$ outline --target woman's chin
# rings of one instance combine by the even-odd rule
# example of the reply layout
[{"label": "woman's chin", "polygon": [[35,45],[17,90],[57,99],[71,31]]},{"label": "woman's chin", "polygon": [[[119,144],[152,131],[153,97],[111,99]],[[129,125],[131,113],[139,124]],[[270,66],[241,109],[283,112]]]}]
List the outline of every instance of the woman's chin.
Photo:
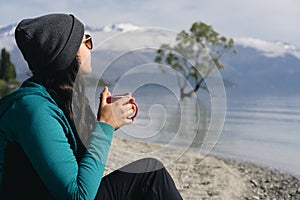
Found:
[{"label": "woman's chin", "polygon": [[80,68],[80,71],[83,75],[87,75],[92,73],[92,69],[90,68]]}]

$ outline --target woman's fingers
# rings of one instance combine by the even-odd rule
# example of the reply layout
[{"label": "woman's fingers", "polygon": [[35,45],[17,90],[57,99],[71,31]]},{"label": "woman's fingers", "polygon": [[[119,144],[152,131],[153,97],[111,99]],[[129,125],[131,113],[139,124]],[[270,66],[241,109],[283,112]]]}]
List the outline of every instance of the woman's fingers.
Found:
[{"label": "woman's fingers", "polygon": [[107,104],[107,97],[110,96],[111,96],[109,90],[108,92],[108,88],[109,87],[105,86],[101,94],[100,95],[100,107],[102,107]]},{"label": "woman's fingers", "polygon": [[135,113],[135,108],[131,103],[127,103],[129,104],[126,104],[126,109],[125,113],[127,113],[125,115],[127,118],[131,116]]},{"label": "woman's fingers", "polygon": [[106,116],[106,110],[108,110],[103,108],[107,105],[107,97],[111,96],[110,91],[109,93],[108,88],[106,85],[100,95],[100,104],[98,108],[97,116],[97,120],[100,121],[104,116],[105,114]]},{"label": "woman's fingers", "polygon": [[133,102],[136,100],[132,97],[131,93],[126,93],[126,95],[119,99],[119,102],[122,104],[128,104],[128,102]]}]

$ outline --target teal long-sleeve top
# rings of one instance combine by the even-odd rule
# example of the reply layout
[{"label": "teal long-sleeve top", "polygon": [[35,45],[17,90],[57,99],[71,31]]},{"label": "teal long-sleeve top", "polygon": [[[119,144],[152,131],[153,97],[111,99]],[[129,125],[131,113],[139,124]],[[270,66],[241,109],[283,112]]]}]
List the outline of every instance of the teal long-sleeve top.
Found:
[{"label": "teal long-sleeve top", "polygon": [[[92,137],[82,158],[78,164],[74,152],[76,149],[76,144],[74,135],[70,126],[63,112],[56,103],[43,86],[31,78],[25,81],[19,89],[12,93],[4,97],[0,101],[0,187],[3,173],[5,150],[6,144],[9,142],[18,143],[30,161],[30,162],[49,192],[57,199],[94,199],[101,181],[105,166],[108,152],[110,147],[114,128],[106,123],[96,122],[95,129],[91,132]],[[72,149],[70,143],[74,143],[75,149]],[[68,140],[67,134],[72,140]],[[30,184],[30,179],[27,183]]]}]

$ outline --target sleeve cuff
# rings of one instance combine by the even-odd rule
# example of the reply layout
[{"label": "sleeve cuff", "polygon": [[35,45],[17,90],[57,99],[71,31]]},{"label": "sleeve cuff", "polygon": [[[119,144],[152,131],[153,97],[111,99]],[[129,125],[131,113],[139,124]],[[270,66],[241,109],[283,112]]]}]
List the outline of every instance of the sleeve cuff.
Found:
[{"label": "sleeve cuff", "polygon": [[113,134],[114,130],[114,127],[107,123],[103,122],[98,122],[99,126],[101,127],[103,131],[112,132]]}]

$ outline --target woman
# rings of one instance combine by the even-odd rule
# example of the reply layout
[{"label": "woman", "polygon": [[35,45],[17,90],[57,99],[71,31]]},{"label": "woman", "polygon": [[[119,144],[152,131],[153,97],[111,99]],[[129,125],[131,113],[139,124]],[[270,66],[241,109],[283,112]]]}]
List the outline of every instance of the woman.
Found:
[{"label": "woman", "polygon": [[[82,81],[82,74],[91,73],[90,52],[92,48],[92,38],[84,33],[84,25],[72,15],[62,14],[49,14],[31,19],[22,20],[18,25],[15,31],[16,42],[32,73],[31,77],[23,83],[19,89],[4,97],[0,101],[0,199],[156,199],[182,199],[172,179],[160,162],[154,159],[142,159],[128,165],[102,178],[107,156],[114,131],[124,125],[133,122],[129,117],[134,111],[131,105],[125,102],[134,101],[130,93],[115,103],[107,104],[106,99],[111,95],[106,86],[102,92],[97,117],[94,116],[84,95],[84,86]],[[137,169],[140,173],[134,173],[131,169]]]}]

